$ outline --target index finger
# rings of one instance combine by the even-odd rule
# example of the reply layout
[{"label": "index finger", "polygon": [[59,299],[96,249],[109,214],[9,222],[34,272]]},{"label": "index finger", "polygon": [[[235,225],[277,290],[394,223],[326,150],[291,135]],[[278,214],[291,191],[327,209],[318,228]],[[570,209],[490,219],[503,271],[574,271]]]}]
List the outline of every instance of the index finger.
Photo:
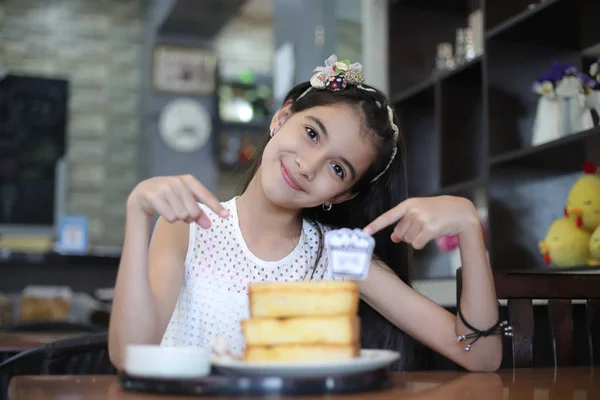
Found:
[{"label": "index finger", "polygon": [[369,235],[372,235],[389,226],[400,220],[406,213],[407,207],[404,203],[400,203],[399,205],[382,214],[374,220],[364,228],[363,227],[363,232]]},{"label": "index finger", "polygon": [[224,218],[228,216],[229,214],[228,210],[224,208],[220,201],[202,184],[195,177],[191,176],[186,176],[182,178],[187,185],[190,190],[197,200],[201,202],[207,206],[213,211]]}]

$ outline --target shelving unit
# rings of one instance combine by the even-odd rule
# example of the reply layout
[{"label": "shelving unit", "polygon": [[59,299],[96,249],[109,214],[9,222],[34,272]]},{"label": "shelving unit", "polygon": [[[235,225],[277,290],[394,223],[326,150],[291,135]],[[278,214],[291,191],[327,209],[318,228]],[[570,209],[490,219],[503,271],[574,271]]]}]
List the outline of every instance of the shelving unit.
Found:
[{"label": "shelving unit", "polygon": [[[409,196],[425,196],[448,194],[466,197],[488,213],[488,246],[492,267],[496,270],[517,270],[547,268],[538,252],[538,244],[552,221],[561,216],[565,200],[585,161],[600,163],[600,125],[533,148],[530,143],[538,96],[531,88],[532,82],[555,61],[569,62],[585,73],[598,54],[590,54],[589,49],[600,43],[600,31],[595,20],[600,13],[600,3],[596,0],[545,0],[534,3],[530,0],[389,0],[390,50],[390,78],[391,100],[397,111],[408,148]],[[468,26],[468,15],[479,8],[483,12],[483,54],[451,71],[434,73],[436,46],[442,42],[454,43],[456,29]],[[449,258],[430,244],[424,250],[415,252],[415,278],[440,278],[450,276]]]},{"label": "shelving unit", "polygon": [[[238,194],[242,183],[248,171],[249,164],[242,159],[241,153],[251,152],[250,148],[257,145],[261,139],[268,131],[268,127],[272,110],[269,109],[272,76],[255,76],[252,82],[219,79],[219,87],[217,98],[219,109],[216,126],[218,134],[213,146],[218,158],[217,178],[215,194],[220,200],[227,200]],[[220,106],[226,106],[228,100],[237,99],[247,100],[256,94],[260,87],[270,95],[258,98],[258,105],[250,100],[248,105],[255,111],[259,110],[259,115],[254,114],[250,121],[244,122],[225,116]],[[225,87],[227,92],[223,93]]]}]

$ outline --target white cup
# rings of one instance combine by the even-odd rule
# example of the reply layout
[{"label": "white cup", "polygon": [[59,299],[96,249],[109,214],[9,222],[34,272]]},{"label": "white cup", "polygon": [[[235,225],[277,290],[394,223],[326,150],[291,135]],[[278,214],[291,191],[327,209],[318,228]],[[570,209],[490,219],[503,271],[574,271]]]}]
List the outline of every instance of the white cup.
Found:
[{"label": "white cup", "polygon": [[126,349],[124,371],[131,376],[148,377],[173,378],[192,378],[206,376],[210,374],[211,366],[207,350],[200,347],[168,347],[156,345],[128,345]]}]

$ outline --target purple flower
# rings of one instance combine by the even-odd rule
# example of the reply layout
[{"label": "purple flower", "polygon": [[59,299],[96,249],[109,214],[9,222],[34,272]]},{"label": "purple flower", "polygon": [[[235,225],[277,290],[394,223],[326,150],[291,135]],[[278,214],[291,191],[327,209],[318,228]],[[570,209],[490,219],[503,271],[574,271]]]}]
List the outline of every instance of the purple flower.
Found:
[{"label": "purple flower", "polygon": [[597,85],[597,81],[586,74],[581,72],[578,72],[576,76],[582,81],[584,85],[591,87],[595,87]]},{"label": "purple flower", "polygon": [[538,83],[551,82],[555,84],[559,81],[565,76],[575,76],[578,72],[576,67],[571,64],[564,62],[554,61],[548,70],[540,75],[537,80]]},{"label": "purple flower", "polygon": [[573,66],[572,66],[565,69],[564,74],[567,75],[576,75],[578,71],[577,72],[577,68]]}]

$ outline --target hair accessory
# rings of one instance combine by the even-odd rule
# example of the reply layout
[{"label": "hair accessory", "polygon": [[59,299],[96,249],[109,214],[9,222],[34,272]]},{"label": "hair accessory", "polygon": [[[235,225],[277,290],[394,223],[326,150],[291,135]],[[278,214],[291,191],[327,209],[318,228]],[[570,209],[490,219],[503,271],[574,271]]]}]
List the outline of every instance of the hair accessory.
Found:
[{"label": "hair accessory", "polygon": [[332,208],[332,203],[323,203],[322,206],[323,210],[326,211],[330,211]]},{"label": "hair accessory", "polygon": [[458,308],[458,313],[461,320],[465,326],[473,332],[473,333],[458,336],[458,342],[470,339],[474,339],[465,347],[465,351],[470,351],[472,346],[479,338],[494,335],[513,336],[512,326],[510,326],[506,320],[503,321],[499,318],[497,322],[493,326],[488,329],[484,331],[479,330],[475,328],[467,322],[463,315],[459,303]]},{"label": "hair accessory", "polygon": [[313,72],[317,72],[310,79],[311,86],[297,98],[301,98],[314,88],[319,89],[326,89],[332,91],[337,91],[345,89],[349,85],[355,86],[367,91],[375,91],[374,89],[363,87],[364,77],[362,71],[362,65],[359,63],[351,63],[348,59],[340,61],[337,60],[337,56],[333,53],[325,62],[325,66],[317,66]]},{"label": "hair accessory", "polygon": [[397,153],[397,143],[399,136],[399,129],[397,125],[393,121],[393,112],[392,108],[388,104],[387,108],[388,112],[388,116],[392,129],[394,133],[393,138],[394,145],[392,149],[392,154],[385,168],[375,177],[371,180],[371,184],[378,179],[388,170],[394,159]]},{"label": "hair accessory", "polygon": [[274,136],[274,128],[270,128],[269,134],[271,138],[272,137]]},{"label": "hair accessory", "polygon": [[[310,79],[310,87],[303,92],[295,101],[299,100],[313,89],[324,89],[332,91],[338,91],[343,90],[350,85],[369,92],[376,92],[376,90],[362,85],[364,78],[362,71],[362,65],[359,63],[350,63],[349,59],[338,61],[336,54],[332,54],[325,62],[325,66],[317,66],[313,72],[317,72]],[[399,128],[393,121],[393,111],[391,107],[387,105],[388,116],[390,124],[394,133],[393,138],[394,145],[392,150],[392,154],[385,168],[376,177],[371,180],[371,184],[378,179],[388,170],[394,159],[397,153],[397,143],[399,136]],[[375,100],[376,106],[383,109],[384,105],[381,102]]]},{"label": "hair accessory", "polygon": [[362,65],[359,63],[353,63],[352,65],[348,59],[340,61],[337,60],[337,56],[333,53],[325,62],[325,66],[316,67],[314,71],[317,72],[311,79],[311,84],[313,87],[322,89],[327,88],[331,90],[341,90],[345,88],[347,84],[357,86],[364,82],[364,78],[362,72]]}]

